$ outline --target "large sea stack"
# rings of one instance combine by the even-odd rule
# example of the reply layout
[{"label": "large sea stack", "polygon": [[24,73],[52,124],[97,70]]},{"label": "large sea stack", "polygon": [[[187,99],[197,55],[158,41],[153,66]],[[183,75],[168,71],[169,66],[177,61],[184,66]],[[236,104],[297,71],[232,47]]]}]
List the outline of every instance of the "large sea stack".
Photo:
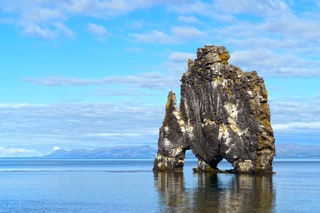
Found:
[{"label": "large sea stack", "polygon": [[238,67],[232,65],[228,65],[229,53],[224,46],[205,46],[197,50],[197,58],[193,61],[189,59],[188,64],[188,70],[182,77],[180,106],[177,108],[175,92],[169,92],[163,124],[159,131],[158,150],[154,163],[154,171],[183,171],[186,150],[191,150],[198,159],[198,167],[194,170],[198,172],[220,171],[217,166],[222,159],[226,159],[235,168],[231,172],[242,173],[267,173],[272,172],[272,161],[275,154],[274,137],[270,121],[270,112],[268,102],[268,96],[263,78],[259,77],[256,71],[244,72]]}]

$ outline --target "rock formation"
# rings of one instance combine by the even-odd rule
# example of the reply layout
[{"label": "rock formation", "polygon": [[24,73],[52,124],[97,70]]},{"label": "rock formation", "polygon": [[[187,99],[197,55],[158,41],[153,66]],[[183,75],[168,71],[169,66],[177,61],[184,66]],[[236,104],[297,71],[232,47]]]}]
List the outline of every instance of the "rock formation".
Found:
[{"label": "rock formation", "polygon": [[275,151],[273,131],[270,122],[270,112],[268,102],[268,96],[264,81],[255,71],[249,72],[243,72],[240,68],[228,64],[229,54],[226,48],[222,46],[204,46],[204,48],[198,48],[196,61],[188,60],[188,71],[182,77],[180,106],[177,108],[175,92],[169,92],[163,124],[159,131],[158,152],[154,162],[154,171],[182,171],[184,164],[185,152],[190,149],[198,159],[198,167],[194,170],[199,172],[218,171],[218,163],[224,158],[234,166],[233,172],[241,173],[272,172],[272,163]]}]

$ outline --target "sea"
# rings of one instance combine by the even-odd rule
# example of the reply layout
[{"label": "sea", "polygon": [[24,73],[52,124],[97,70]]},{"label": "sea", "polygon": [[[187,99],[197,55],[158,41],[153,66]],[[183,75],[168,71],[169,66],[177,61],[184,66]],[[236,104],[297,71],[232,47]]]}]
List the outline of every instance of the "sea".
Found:
[{"label": "sea", "polygon": [[[23,159],[0,159],[0,213],[12,212],[16,213],[41,212],[91,212],[95,213],[104,212],[167,212],[171,213],[178,212],[245,212],[291,212],[320,212],[320,160],[274,160],[273,165],[275,174],[260,175],[238,174],[219,174],[193,173],[192,168],[197,166],[197,160],[186,160],[183,172],[174,173],[166,172],[152,173],[153,159],[134,160],[82,159]],[[230,169],[231,165],[223,160],[219,165],[221,169]]]}]

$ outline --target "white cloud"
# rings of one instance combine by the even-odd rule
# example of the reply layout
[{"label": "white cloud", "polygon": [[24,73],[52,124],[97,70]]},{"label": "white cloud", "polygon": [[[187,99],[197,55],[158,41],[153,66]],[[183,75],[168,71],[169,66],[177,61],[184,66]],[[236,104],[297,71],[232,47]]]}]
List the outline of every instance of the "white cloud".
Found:
[{"label": "white cloud", "polygon": [[131,34],[135,39],[137,42],[152,43],[172,43],[175,41],[172,41],[171,36],[167,34],[157,30],[153,30],[147,33],[133,33]]},{"label": "white cloud", "polygon": [[42,154],[38,151],[33,149],[17,148],[6,148],[2,146],[0,146],[0,157],[13,157],[30,156],[38,156]]},{"label": "white cloud", "polygon": [[108,18],[118,16],[132,11],[137,9],[141,9],[149,8],[155,5],[163,5],[167,6],[174,5],[180,5],[186,2],[185,0],[168,1],[166,0],[161,1],[157,0],[134,0],[136,1],[128,0],[119,0],[115,1],[99,0],[69,0],[71,1],[61,3],[57,1],[53,3],[58,6],[62,9],[68,12],[96,17],[104,18]]},{"label": "white cloud", "polygon": [[320,130],[320,122],[291,122],[289,123],[277,124],[273,124],[272,126],[274,130],[275,131],[284,132],[288,131],[293,132],[308,132],[310,131],[315,132],[319,132]]},{"label": "white cloud", "polygon": [[232,0],[216,0],[215,3],[215,8],[216,8],[225,12],[237,14],[250,14],[260,16],[270,16],[286,12],[288,8],[287,4],[283,1],[279,0],[268,0],[264,1],[248,0],[244,1]]},{"label": "white cloud", "polygon": [[35,4],[34,7],[30,6],[31,7],[26,7],[28,11],[29,12],[26,11],[22,13],[23,18],[22,22],[42,23],[46,23],[47,21],[54,20],[62,20],[65,18],[61,11],[57,8],[42,7],[37,7]]},{"label": "white cloud", "polygon": [[[292,9],[288,7],[295,4],[291,1],[272,0],[264,1],[259,1],[249,0],[240,2],[236,0],[217,0],[212,2],[200,1],[160,1],[156,0],[150,1],[143,0],[135,1],[128,0],[110,1],[88,0],[50,1],[25,1],[19,0],[14,3],[9,0],[2,0],[0,7],[4,14],[0,20],[7,23],[14,24],[22,29],[26,35],[36,36],[45,39],[54,39],[62,37],[72,37],[76,34],[67,22],[80,16],[89,17],[104,20],[127,14],[132,11],[140,9],[147,9],[160,4],[170,15],[179,14],[177,20],[181,22],[196,24],[202,23],[204,19],[206,23],[206,29],[198,30],[199,26],[177,27],[172,27],[169,32],[159,27],[160,30],[150,30],[144,33],[137,33],[131,34],[137,42],[156,43],[165,43],[169,44],[176,43],[180,41],[198,40],[209,35],[209,30],[214,29],[210,41],[216,41],[221,35],[222,44],[228,43],[228,40],[238,38],[242,34],[241,40],[251,40],[257,38],[266,37],[265,33],[275,33],[281,37],[283,41],[292,40],[292,35],[297,45],[310,43],[314,46],[319,46],[319,25],[313,20],[317,20],[317,8],[300,14],[294,14]],[[101,36],[106,36],[109,32],[101,25],[89,25],[90,31]],[[260,16],[259,20],[249,19],[243,19],[236,16],[243,14],[250,16]],[[273,40],[279,41],[275,36]],[[318,7],[314,3],[312,7]],[[138,21],[132,20],[133,23]]]},{"label": "white cloud", "polygon": [[98,85],[104,85],[119,84],[130,85],[143,88],[161,89],[170,87],[177,84],[171,76],[167,76],[157,72],[150,72],[148,73],[141,73],[136,75],[124,76],[113,76],[107,77],[100,79],[86,79],[76,78],[54,77],[50,77],[42,79],[32,78],[25,78],[24,81],[40,85],[47,86],[75,86]]},{"label": "white cloud", "polygon": [[56,37],[54,32],[51,30],[47,28],[39,27],[41,26],[37,25],[32,24],[34,25],[29,25],[25,27],[24,32],[27,34],[43,38],[44,39],[52,39]]},{"label": "white cloud", "polygon": [[180,40],[184,41],[189,40],[198,39],[202,38],[206,36],[206,33],[201,31],[198,29],[194,27],[190,26],[179,26],[177,27],[173,27],[171,31],[174,38],[174,40],[178,41]]},{"label": "white cloud", "polygon": [[89,16],[100,17],[111,17],[120,15],[133,10],[140,7],[144,7],[145,5],[135,1],[133,2],[124,0],[112,1],[87,0],[73,0],[68,2],[63,5],[66,10],[77,14],[85,14]]},{"label": "white cloud", "polygon": [[43,26],[35,24],[28,25],[24,27],[24,33],[30,35],[42,38],[43,39],[55,39],[61,37],[67,37],[72,38],[74,35],[74,33],[66,26],[62,23],[60,22],[56,22],[58,23],[54,23],[53,26],[49,27],[47,26]]},{"label": "white cloud", "polygon": [[63,36],[72,37],[74,33],[63,23],[67,19],[64,9],[60,8],[60,4],[49,1],[18,1],[14,3],[7,0],[1,1],[0,9],[2,9],[7,17],[11,17],[13,23],[17,26],[21,28],[25,34],[38,37],[45,39],[54,39]]},{"label": "white cloud", "polygon": [[[28,35],[40,37],[46,39],[58,38],[54,32],[53,28],[58,28],[55,23],[60,23],[66,26],[65,22],[72,18],[79,16],[93,17],[100,19],[108,19],[116,17],[138,9],[145,9],[159,4],[164,5],[174,5],[183,3],[185,1],[152,1],[138,0],[140,1],[124,0],[111,1],[103,0],[79,0],[57,1],[29,1],[17,0],[13,4],[11,0],[1,0],[0,9],[4,14],[1,20],[6,23],[14,24],[22,29]],[[70,35],[68,34],[74,30],[68,29],[69,33],[62,33],[60,35]]]},{"label": "white cloud", "polygon": [[51,149],[54,151],[62,150],[61,149],[61,147],[59,146],[55,146]]},{"label": "white cloud", "polygon": [[181,22],[190,23],[195,23],[197,24],[201,22],[194,16],[180,16],[176,18],[178,19],[177,20]]},{"label": "white cloud", "polygon": [[65,36],[71,38],[74,36],[74,32],[65,25],[64,23],[60,22],[56,22],[53,24],[57,31],[58,36]]},{"label": "white cloud", "polygon": [[147,97],[154,96],[154,91],[145,91],[139,88],[134,87],[130,87],[122,88],[120,91],[119,88],[113,88],[107,87],[109,88],[99,88],[89,93],[90,96],[98,96],[115,97],[113,96],[119,97],[123,96],[124,97]]},{"label": "white cloud", "polygon": [[[88,148],[96,148],[123,144],[130,145],[136,145],[143,144],[156,145],[158,134],[158,130],[161,125],[164,113],[164,106],[148,105],[141,104],[137,105],[128,102],[115,104],[103,103],[71,104],[43,105],[37,105],[15,108],[8,106],[1,109],[0,113],[1,117],[0,142],[3,147],[7,147],[14,143],[16,147],[24,147],[24,149],[10,149],[0,148],[0,156],[10,156],[8,155],[21,156],[34,155],[42,153],[48,153],[61,147],[65,149]],[[165,94],[163,102],[165,104]],[[54,148],[51,144],[55,144]]]},{"label": "white cloud", "polygon": [[272,99],[269,101],[273,123],[277,124],[294,123],[303,123],[316,122],[320,120],[320,108],[318,107],[320,103],[319,99],[317,97],[313,97],[309,99],[300,99],[288,97],[284,99]]},{"label": "white cloud", "polygon": [[[223,28],[213,29],[213,35],[216,35],[216,40],[223,41],[225,46],[230,46],[237,51],[232,51],[230,62],[246,70],[256,70],[265,76],[292,77],[292,76],[307,77],[320,76],[320,72],[317,68],[320,64],[318,59],[320,52],[319,44],[320,26],[314,22],[307,19],[303,19],[293,14],[289,13],[272,17],[267,17],[256,23],[252,23],[245,21],[233,23]],[[231,38],[227,35],[233,35]]]},{"label": "white cloud", "polygon": [[6,109],[7,108],[11,108],[16,109],[30,106],[30,104],[24,103],[7,104],[0,103],[0,108]]},{"label": "white cloud", "polygon": [[[276,36],[280,36],[284,41],[289,38],[295,40],[297,44],[301,44],[307,45],[307,44],[311,45],[320,44],[318,39],[320,35],[320,25],[312,20],[306,19],[308,18],[303,19],[294,14],[288,14],[280,15],[274,18],[268,18],[265,23],[259,26],[262,32],[266,32],[272,34]],[[319,53],[318,47],[313,49]],[[299,39],[303,39],[302,41]]]},{"label": "white cloud", "polygon": [[101,133],[95,133],[85,134],[84,137],[102,137],[106,138],[113,137],[120,137],[124,138],[129,137],[134,137],[143,136],[139,133],[132,133],[120,132],[114,133],[105,132]]},{"label": "white cloud", "polygon": [[195,53],[177,52],[172,52],[169,54],[169,58],[168,60],[165,64],[164,66],[174,77],[175,75],[178,82],[182,75],[182,74],[187,71],[188,63],[188,59],[192,59],[192,60],[196,58],[196,54]]},{"label": "white cloud", "polygon": [[320,76],[320,70],[314,68],[320,66],[320,62],[300,57],[297,55],[289,53],[276,53],[269,49],[249,49],[251,50],[235,51],[233,52],[229,61],[232,64],[241,67],[242,70],[248,71],[257,70],[261,75],[266,77],[270,76],[293,77],[305,77]]},{"label": "white cloud", "polygon": [[168,5],[170,11],[178,12],[180,14],[188,14],[188,15],[192,14],[211,15],[212,15],[213,11],[213,4],[209,3],[205,3],[200,1],[194,2],[195,1],[191,1],[187,2],[187,1],[182,4],[178,4]]},{"label": "white cloud", "polygon": [[288,14],[286,15],[281,15],[273,17],[268,17],[256,23],[250,22],[248,20],[240,21],[230,24],[222,28],[214,28],[212,32],[216,39],[223,40],[225,45],[230,44],[234,48],[239,50],[244,49],[248,50],[261,48],[264,49],[268,49],[272,51],[286,52],[290,49],[292,54],[319,54],[320,50],[317,47],[319,34],[320,26],[312,21],[298,17],[293,14]]},{"label": "white cloud", "polygon": [[89,32],[90,32],[95,35],[100,37],[104,37],[108,35],[108,31],[106,29],[103,25],[101,25],[90,23],[89,25],[88,23],[88,28]]},{"label": "white cloud", "polygon": [[[252,0],[239,2],[232,0],[223,1],[218,0],[215,6],[225,12],[230,10],[235,20],[228,23],[220,27],[214,27],[210,33],[211,39],[226,46],[229,50],[231,47],[233,51],[230,61],[233,64],[239,66],[244,69],[262,71],[263,76],[291,77],[293,76],[306,77],[320,76],[319,67],[320,63],[318,59],[320,52],[320,45],[319,41],[320,33],[320,25],[314,21],[316,16],[315,8],[305,13],[302,9],[298,11],[289,8],[290,4],[283,1],[261,1],[257,2]],[[242,18],[242,14],[252,18]]]},{"label": "white cloud", "polygon": [[[43,39],[55,39],[64,36],[71,37],[74,35],[73,30],[66,27],[66,21],[71,18],[78,16],[83,16],[101,18],[103,19],[110,18],[127,13],[138,8],[145,8],[153,5],[155,3],[150,3],[142,1],[133,1],[128,0],[110,1],[88,0],[53,1],[28,1],[18,0],[13,3],[9,0],[3,0],[0,5],[0,8],[4,13],[2,20],[9,24],[14,24],[22,29],[25,34],[42,38]],[[101,27],[100,32],[101,34]]]},{"label": "white cloud", "polygon": [[169,55],[169,60],[173,62],[175,62],[182,63],[180,62],[187,64],[189,58],[190,59],[195,59],[196,55],[196,53],[192,53],[180,52],[171,52]]},{"label": "white cloud", "polygon": [[145,43],[161,43],[165,44],[180,43],[191,40],[200,40],[207,36],[205,32],[203,32],[196,28],[191,26],[175,26],[177,27],[172,27],[170,33],[165,33],[161,31],[155,30],[145,33],[132,33],[131,35],[134,37],[135,41]]}]

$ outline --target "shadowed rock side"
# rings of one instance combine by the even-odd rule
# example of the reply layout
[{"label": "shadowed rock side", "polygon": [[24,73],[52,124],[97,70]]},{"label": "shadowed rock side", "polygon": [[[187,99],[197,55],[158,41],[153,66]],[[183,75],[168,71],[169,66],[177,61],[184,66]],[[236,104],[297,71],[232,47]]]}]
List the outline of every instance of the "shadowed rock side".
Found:
[{"label": "shadowed rock side", "polygon": [[185,151],[191,149],[193,153],[198,159],[198,167],[194,170],[199,172],[218,171],[217,165],[223,158],[230,162],[234,168],[233,172],[243,173],[258,172],[272,172],[272,163],[275,151],[273,131],[270,122],[270,112],[268,102],[268,96],[264,81],[256,72],[243,72],[240,68],[228,64],[229,54],[224,46],[207,46],[198,49],[196,61],[188,60],[188,71],[182,75],[180,110],[176,104],[176,97],[174,92],[169,92],[164,121],[159,133],[158,152],[154,162],[154,171],[182,171],[184,163]]}]

